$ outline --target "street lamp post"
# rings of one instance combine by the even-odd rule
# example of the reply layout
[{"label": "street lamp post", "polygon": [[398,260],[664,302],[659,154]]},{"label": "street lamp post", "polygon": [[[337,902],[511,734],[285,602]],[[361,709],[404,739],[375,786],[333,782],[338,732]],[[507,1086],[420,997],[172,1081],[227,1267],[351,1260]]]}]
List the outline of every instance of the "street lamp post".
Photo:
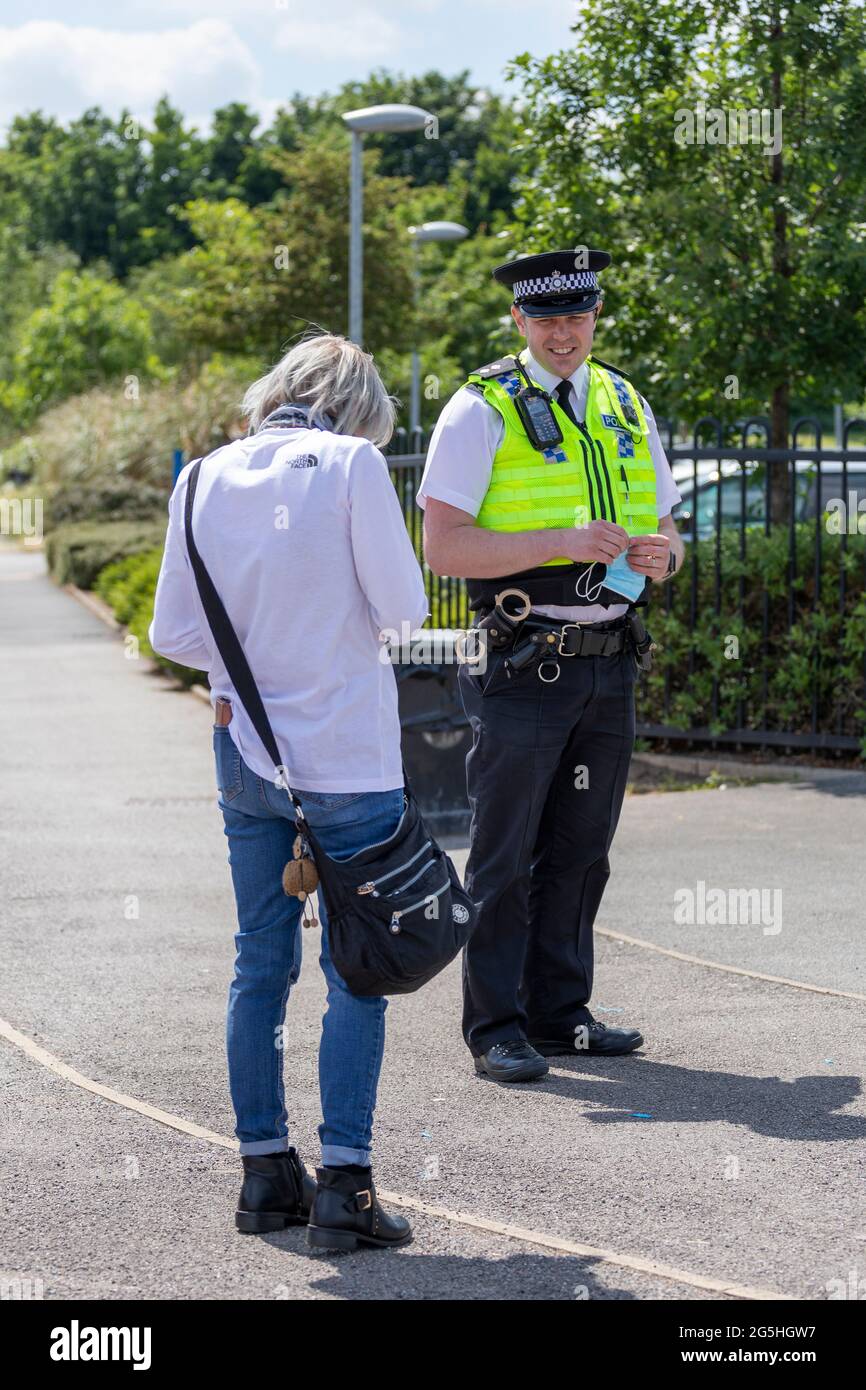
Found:
[{"label": "street lamp post", "polygon": [[423,108],[399,104],[381,104],[344,113],[342,117],[352,135],[350,187],[349,308],[349,338],[361,346],[363,334],[363,249],[362,243],[363,187],[362,145],[364,132],[404,132],[425,127],[428,122],[435,122],[435,117]]},{"label": "street lamp post", "polygon": [[[420,275],[417,249],[418,243],[430,241],[460,241],[468,235],[468,229],[461,224],[447,221],[431,221],[415,226],[410,226],[408,232],[413,244],[413,280],[415,307],[417,308],[419,297]],[[410,434],[420,430],[420,353],[417,347],[412,352],[410,402]]]}]

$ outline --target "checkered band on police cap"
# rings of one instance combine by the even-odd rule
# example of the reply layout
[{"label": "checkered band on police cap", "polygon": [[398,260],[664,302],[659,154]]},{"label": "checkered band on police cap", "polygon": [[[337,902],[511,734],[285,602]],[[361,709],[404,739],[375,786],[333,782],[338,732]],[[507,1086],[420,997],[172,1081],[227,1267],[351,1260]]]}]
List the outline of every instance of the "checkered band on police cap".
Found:
[{"label": "checkered band on police cap", "polygon": [[583,270],[543,276],[513,281],[513,291],[515,301],[537,296],[559,294],[572,290],[590,291],[598,289],[598,281],[595,272]]}]

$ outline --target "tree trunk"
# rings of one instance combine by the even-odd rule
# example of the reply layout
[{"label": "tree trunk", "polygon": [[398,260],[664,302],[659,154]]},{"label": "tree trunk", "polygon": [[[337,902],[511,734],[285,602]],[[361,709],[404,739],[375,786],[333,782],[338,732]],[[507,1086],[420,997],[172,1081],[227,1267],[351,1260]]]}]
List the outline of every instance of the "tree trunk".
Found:
[{"label": "tree trunk", "polygon": [[[790,509],[792,504],[789,468],[787,463],[770,463],[770,515],[773,524],[787,523],[790,517]],[[771,404],[771,447],[788,448],[789,412],[789,388],[787,382],[776,386],[773,390]]]}]

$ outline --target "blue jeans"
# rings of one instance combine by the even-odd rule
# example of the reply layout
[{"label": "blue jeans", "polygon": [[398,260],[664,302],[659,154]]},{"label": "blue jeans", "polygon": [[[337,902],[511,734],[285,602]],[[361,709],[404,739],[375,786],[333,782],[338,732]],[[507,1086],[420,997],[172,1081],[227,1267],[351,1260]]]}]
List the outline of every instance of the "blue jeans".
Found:
[{"label": "blue jeans", "polygon": [[[267,1154],[285,1150],[289,1147],[283,1073],[283,1049],[290,1051],[284,1026],[287,999],[301,969],[301,903],[283,892],[281,877],[296,838],[295,809],[287,792],[253,772],[243,760],[226,726],[214,726],[214,755],[238,917],[234,979],[229,989],[226,1040],[230,1090],[241,1154]],[[319,1053],[319,1079],[323,1121],[319,1128],[323,1164],[369,1164],[376,1094],[383,1052],[386,998],[353,996],[329,957],[326,908],[320,898],[321,940],[320,962],[329,988]],[[309,824],[328,853],[338,860],[386,838],[396,830],[403,810],[403,787],[381,792],[322,793],[294,788]]]}]

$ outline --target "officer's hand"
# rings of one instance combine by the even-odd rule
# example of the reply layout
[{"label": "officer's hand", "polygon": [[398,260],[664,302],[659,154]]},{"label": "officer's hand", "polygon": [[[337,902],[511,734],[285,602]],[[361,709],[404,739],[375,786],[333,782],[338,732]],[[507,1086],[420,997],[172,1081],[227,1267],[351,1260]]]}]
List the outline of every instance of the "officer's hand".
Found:
[{"label": "officer's hand", "polygon": [[627,549],[629,539],[627,531],[621,526],[605,520],[594,520],[563,534],[567,537],[564,553],[571,559],[578,562],[597,562],[605,564],[612,563],[618,555]]},{"label": "officer's hand", "polygon": [[631,569],[654,580],[662,580],[666,574],[670,549],[670,538],[663,534],[658,533],[631,537],[628,543],[627,563]]}]

